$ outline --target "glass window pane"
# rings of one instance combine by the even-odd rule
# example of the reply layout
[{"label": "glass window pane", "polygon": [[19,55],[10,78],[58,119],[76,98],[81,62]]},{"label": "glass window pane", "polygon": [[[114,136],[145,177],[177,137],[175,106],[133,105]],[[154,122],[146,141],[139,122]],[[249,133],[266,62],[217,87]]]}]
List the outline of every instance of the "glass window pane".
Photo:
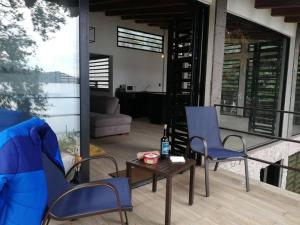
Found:
[{"label": "glass window pane", "polygon": [[[79,133],[80,129],[79,124],[80,115],[79,76],[79,10],[77,1],[67,1],[69,0],[56,1],[36,0],[29,4],[28,1],[4,0],[0,6],[0,59],[0,108],[13,110],[40,117],[46,120],[58,136],[60,143],[71,143],[70,140],[73,140],[72,145],[79,146]],[[61,145],[65,151],[73,146],[70,145]]]},{"label": "glass window pane", "polygon": [[[280,136],[280,127],[281,115],[275,111],[280,110],[283,102],[283,82],[285,75],[284,65],[285,61],[284,51],[288,38],[281,34],[262,26],[230,14],[227,14],[227,23],[226,28],[224,57],[220,113],[220,122],[222,127],[237,131],[248,132],[250,134],[243,134],[247,141],[249,147],[266,142],[270,142],[270,138],[258,137],[259,134],[273,136]],[[227,134],[232,131],[223,130],[222,133]]]},{"label": "glass window pane", "polygon": [[293,135],[300,134],[300,52],[299,54],[298,61],[297,72],[296,87],[295,96],[295,100],[294,109],[295,113],[293,116],[293,129],[292,133]]}]

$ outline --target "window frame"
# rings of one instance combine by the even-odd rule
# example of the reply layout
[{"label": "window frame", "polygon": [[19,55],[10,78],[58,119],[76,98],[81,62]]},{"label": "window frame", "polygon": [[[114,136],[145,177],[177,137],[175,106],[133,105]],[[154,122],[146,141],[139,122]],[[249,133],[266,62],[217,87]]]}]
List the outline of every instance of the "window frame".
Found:
[{"label": "window frame", "polygon": [[[117,47],[126,48],[143,51],[156,53],[160,54],[164,53],[164,42],[165,40],[163,35],[161,35],[153,33],[146,32],[134,29],[124,27],[120,26],[117,26]],[[126,29],[126,30],[140,33],[154,36],[161,37],[161,51],[157,51],[135,47],[124,46],[119,44],[119,42],[132,44],[135,45],[143,47],[143,46],[150,47],[158,49],[160,49],[160,47],[150,46],[151,45],[136,44],[128,42],[119,41],[119,37],[128,39],[137,40],[138,42],[138,39],[129,38],[123,37],[118,34],[120,33],[119,29]],[[155,40],[155,39],[155,38],[147,37],[145,38],[147,38]],[[160,44],[156,43],[148,42],[150,43],[159,45]],[[144,36],[137,35],[135,36],[142,37]],[[127,32],[120,32],[122,33],[126,33]],[[133,34],[129,34],[129,33],[127,34],[131,35]],[[159,40],[160,39],[156,39],[157,40]],[[141,39],[140,41],[142,41]]]},{"label": "window frame", "polygon": [[[228,24],[228,18],[230,14],[231,20],[235,18],[238,20],[242,21],[243,23],[247,22],[247,24],[251,24],[254,26],[258,27],[260,29],[258,30],[263,29],[267,32],[270,32],[275,35],[277,40],[281,40],[283,42],[282,57],[282,66],[281,70],[282,76],[280,80],[281,89],[279,92],[278,98],[280,95],[281,101],[280,105],[279,103],[278,105],[280,109],[284,109],[285,101],[285,97],[287,93],[287,82],[286,84],[288,73],[287,75],[288,65],[288,60],[290,45],[290,37],[287,36],[262,25],[259,24],[240,17],[227,12],[227,26]],[[278,135],[273,136],[273,137],[278,138],[282,138],[283,136],[283,132],[285,128],[283,125],[284,123],[284,113],[280,113],[278,121]],[[252,150],[265,145],[276,142],[279,140],[277,139],[272,139],[274,140],[269,140],[250,146],[248,150]],[[234,132],[238,132],[251,135],[260,136],[262,136],[260,134],[252,132],[229,128],[220,126],[220,128],[224,130],[228,130]],[[248,46],[247,50],[248,54],[253,52],[248,50],[252,49]],[[228,56],[233,55],[235,54],[226,54]],[[217,104],[216,104],[216,106],[222,106]],[[225,44],[226,42],[226,36],[225,38]],[[243,49],[244,52],[247,49]],[[225,51],[224,53],[224,58],[225,56]],[[244,103],[246,102],[245,100]]]},{"label": "window frame", "polygon": [[91,91],[99,91],[103,92],[110,93],[112,92],[113,84],[113,57],[109,55],[105,55],[101,54],[90,53],[89,64],[89,68],[90,66],[90,60],[94,60],[99,59],[108,58],[108,66],[109,64],[108,73],[108,88],[102,88],[94,87],[90,86],[90,69],[89,72],[89,87]]}]

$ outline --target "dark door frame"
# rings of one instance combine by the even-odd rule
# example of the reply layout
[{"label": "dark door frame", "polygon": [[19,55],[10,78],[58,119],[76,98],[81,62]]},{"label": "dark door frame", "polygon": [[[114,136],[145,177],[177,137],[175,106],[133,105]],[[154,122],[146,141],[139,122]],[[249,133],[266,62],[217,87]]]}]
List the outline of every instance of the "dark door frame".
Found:
[{"label": "dark door frame", "polygon": [[[202,4],[195,4],[190,13],[192,17],[188,19],[180,19],[171,21],[169,25],[168,46],[167,90],[168,134],[171,139],[171,150],[172,154],[181,155],[186,154],[186,145],[188,138],[185,116],[185,106],[200,106],[204,105],[207,55],[207,48],[209,17],[209,6]],[[186,74],[190,74],[190,76],[186,76]]]},{"label": "dark door frame", "polygon": [[[90,129],[89,124],[90,104],[89,73],[89,1],[85,0],[79,0],[79,50],[80,60],[79,58],[80,64],[80,151],[81,157],[85,158],[89,156],[89,139],[90,135],[89,134]],[[82,177],[83,181],[89,181],[89,164],[85,163],[81,168]]]}]

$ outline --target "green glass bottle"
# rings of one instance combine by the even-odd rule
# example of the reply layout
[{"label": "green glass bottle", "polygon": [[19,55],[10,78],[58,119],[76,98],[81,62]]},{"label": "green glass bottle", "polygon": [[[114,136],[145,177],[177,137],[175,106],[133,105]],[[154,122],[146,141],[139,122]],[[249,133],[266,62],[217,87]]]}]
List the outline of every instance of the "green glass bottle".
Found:
[{"label": "green glass bottle", "polygon": [[167,136],[167,126],[165,123],[164,127],[163,138],[162,136],[161,141],[160,158],[163,159],[167,159],[169,156],[169,140]]}]

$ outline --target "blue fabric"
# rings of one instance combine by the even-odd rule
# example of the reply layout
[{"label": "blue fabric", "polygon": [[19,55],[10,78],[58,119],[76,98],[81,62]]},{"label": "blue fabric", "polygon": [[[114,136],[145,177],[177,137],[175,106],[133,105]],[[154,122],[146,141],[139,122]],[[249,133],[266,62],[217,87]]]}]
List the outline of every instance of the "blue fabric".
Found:
[{"label": "blue fabric", "polygon": [[[245,156],[243,152],[234,151],[224,148],[220,136],[220,132],[218,123],[217,114],[215,107],[186,107],[186,115],[187,119],[188,131],[189,138],[196,136],[204,137],[207,141],[208,147],[208,157],[215,159],[224,159],[234,157],[240,157]],[[196,138],[190,143],[190,145],[193,151],[198,152],[204,154],[204,147],[202,141]]]},{"label": "blue fabric", "polygon": [[65,178],[65,176],[62,172],[47,155],[43,153],[42,156],[43,165],[46,176],[48,191],[48,206],[50,206],[53,202],[55,200],[63,193],[68,190],[72,187],[69,183]]},{"label": "blue fabric", "polygon": [[[0,153],[0,169],[1,173],[10,174],[29,172],[39,170],[41,170],[42,166],[40,158],[40,151],[39,146],[34,144],[32,141],[28,141],[28,137],[22,136],[16,136],[18,137],[10,138],[7,143],[2,146]],[[16,160],[16,156],[17,156],[23,160]],[[26,149],[26,151],[23,150]]]},{"label": "blue fabric", "polygon": [[[6,129],[0,132],[0,225],[40,225],[47,202],[48,197],[47,182],[43,167],[41,155],[43,151],[51,157],[58,167],[63,168],[59,161],[53,156],[57,156],[58,146],[56,137],[44,135],[53,132],[49,126],[44,121],[37,118],[33,118]],[[53,149],[46,148],[42,143],[52,143]]]},{"label": "blue fabric", "polygon": [[223,159],[235,157],[243,157],[244,155],[244,153],[243,152],[230,150],[223,148],[209,148],[208,151],[209,157],[213,158],[214,159]]},{"label": "blue fabric", "polygon": [[44,125],[33,127],[30,133],[31,136],[33,140],[35,140],[38,144],[40,141],[41,149],[42,147],[42,152],[46,154],[50,160],[51,159],[54,162],[56,166],[58,166],[60,170],[64,172],[64,168],[58,144],[56,135],[47,123],[42,124]]},{"label": "blue fabric", "polygon": [[25,112],[21,112],[17,111],[9,110],[1,108],[0,109],[0,131],[1,131],[17,124],[26,120],[30,118],[30,116],[29,114]]},{"label": "blue fabric", "polygon": [[34,127],[43,125],[45,122],[35,117],[30,119],[15,125],[8,128],[0,132],[0,151],[1,151],[4,144],[6,144],[9,139],[11,139],[15,137],[30,137],[30,129]]},{"label": "blue fabric", "polygon": [[[117,208],[116,198],[114,192],[110,188],[101,186],[100,186],[78,190],[67,196],[58,203],[51,213],[58,217],[67,217],[74,216],[82,214],[99,212],[105,210],[109,210]],[[119,193],[121,204],[122,207],[127,208],[132,207],[130,191],[129,186],[128,179],[123,177],[124,178],[114,178],[103,180],[101,181],[107,182],[115,186]]]}]

